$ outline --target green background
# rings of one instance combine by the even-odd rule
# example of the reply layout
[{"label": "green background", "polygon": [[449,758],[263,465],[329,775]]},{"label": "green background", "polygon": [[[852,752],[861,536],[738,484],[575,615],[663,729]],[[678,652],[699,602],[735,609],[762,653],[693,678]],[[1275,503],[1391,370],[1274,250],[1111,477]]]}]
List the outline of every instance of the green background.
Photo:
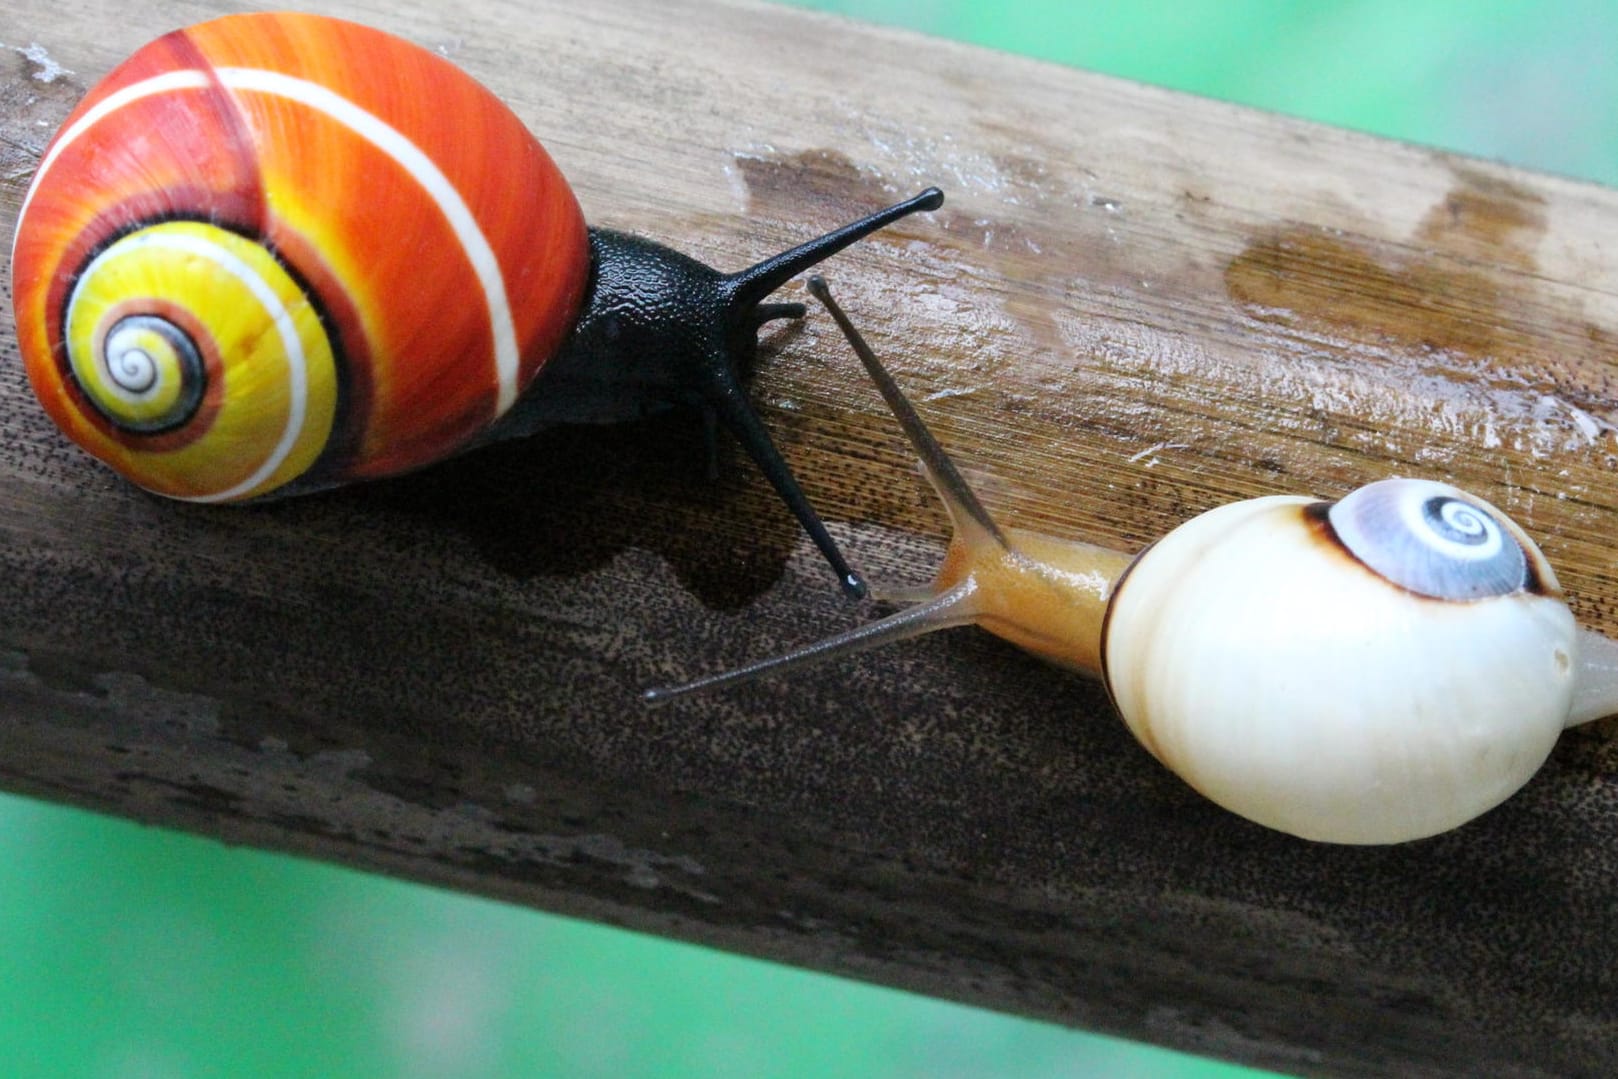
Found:
[{"label": "green background", "polygon": [[[0,796],[0,1073],[132,1077],[352,1075],[421,1076],[576,1075],[1237,1077],[1243,1069],[244,849]],[[1618,8],[1608,3],[1457,3],[1399,0],[1329,3],[1190,0],[1112,4],[822,0],[810,5],[1247,104],[1618,185],[1618,68],[1609,59],[1618,35]]]}]

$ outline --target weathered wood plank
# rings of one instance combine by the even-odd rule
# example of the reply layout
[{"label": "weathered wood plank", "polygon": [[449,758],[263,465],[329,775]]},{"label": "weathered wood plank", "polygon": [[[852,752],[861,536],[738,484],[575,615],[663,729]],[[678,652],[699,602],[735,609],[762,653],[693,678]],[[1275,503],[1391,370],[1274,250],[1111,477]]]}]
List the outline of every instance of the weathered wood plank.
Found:
[{"label": "weathered wood plank", "polygon": [[[224,510],[166,504],[133,492],[63,442],[25,390],[8,305],[0,327],[0,782],[12,789],[1241,1060],[1324,1074],[1611,1074],[1618,1048],[1618,985],[1607,957],[1618,932],[1618,764],[1610,723],[1568,735],[1541,777],[1503,808],[1453,835],[1389,850],[1322,849],[1262,831],[1200,801],[1131,743],[1099,689],[966,631],[800,677],[653,711],[638,706],[637,687],[761,654],[854,619],[805,541],[744,461],[707,483],[695,424],[552,432],[398,481],[260,508]],[[1133,549],[1199,509],[1261,492],[1338,492],[1392,471],[1447,477],[1497,502],[1542,541],[1585,623],[1618,632],[1613,421],[1618,414],[1618,194],[958,46],[768,7],[726,3],[498,4],[321,4],[441,49],[512,103],[570,175],[591,222],[647,233],[724,266],[740,265],[930,182],[947,188],[949,205],[840,255],[827,274],[995,508],[1009,521]],[[888,418],[821,315],[774,338],[754,390],[817,506],[872,578],[926,577],[945,527]],[[157,30],[215,13],[217,5],[0,0],[0,245],[7,245],[32,161],[83,87]]]}]

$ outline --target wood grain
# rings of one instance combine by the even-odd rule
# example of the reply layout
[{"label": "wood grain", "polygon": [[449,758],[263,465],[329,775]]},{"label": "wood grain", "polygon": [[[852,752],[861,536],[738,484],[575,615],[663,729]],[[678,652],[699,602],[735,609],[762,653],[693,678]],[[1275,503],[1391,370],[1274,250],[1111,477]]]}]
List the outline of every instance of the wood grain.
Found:
[{"label": "wood grain", "polygon": [[[1199,800],[1132,743],[1098,688],[966,630],[796,677],[656,710],[639,706],[639,686],[724,667],[868,617],[841,601],[812,549],[739,454],[708,482],[697,423],[681,416],[629,428],[555,430],[392,481],[246,510],[169,505],[131,490],[63,441],[35,406],[20,373],[8,302],[0,328],[0,775],[10,789],[1239,1060],[1321,1075],[1608,1075],[1618,1066],[1618,762],[1611,721],[1570,733],[1528,790],[1472,826],[1427,842],[1373,851],[1309,846],[1246,824]],[[740,266],[934,182],[949,202],[837,256],[825,273],[989,504],[1006,522],[1133,550],[1200,509],[1261,493],[1336,494],[1391,472],[1446,478],[1497,503],[1540,540],[1585,624],[1618,634],[1614,423],[1618,421],[1618,193],[846,21],[746,3],[467,3],[449,9],[423,3],[316,4],[439,49],[511,103],[570,176],[591,223],[643,233],[724,267]],[[766,419],[835,535],[874,580],[925,579],[941,553],[945,524],[880,403],[820,312],[772,336],[753,385]],[[218,13],[222,4],[0,0],[0,246],[8,243],[33,161],[84,87],[157,31]]]}]

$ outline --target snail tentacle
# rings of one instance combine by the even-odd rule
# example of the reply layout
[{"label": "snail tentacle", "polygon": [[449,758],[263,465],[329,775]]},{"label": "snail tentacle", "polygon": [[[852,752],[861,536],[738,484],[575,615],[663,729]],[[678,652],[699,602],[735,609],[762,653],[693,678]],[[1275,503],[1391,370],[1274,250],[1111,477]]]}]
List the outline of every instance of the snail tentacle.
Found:
[{"label": "snail tentacle", "polygon": [[902,586],[882,591],[883,598],[917,605],[892,616],[836,635],[777,657],[677,686],[648,691],[645,699],[657,703],[685,693],[716,689],[926,633],[975,623],[1053,662],[1091,673],[1098,672],[1102,619],[1109,590],[1128,562],[1127,556],[1100,547],[1017,530],[1008,533],[996,524],[930,430],[829,292],[823,278],[811,277],[809,289],[828,309],[875,382],[922,461],[923,470],[946,505],[956,531],[935,581],[925,586]]},{"label": "snail tentacle", "polygon": [[992,545],[1008,551],[1012,549],[1010,542],[977,497],[975,493],[860,333],[833,298],[823,277],[816,275],[809,280],[809,290],[827,309],[858,356],[920,458],[924,472],[946,506],[958,536],[971,545]]},{"label": "snail tentacle", "polygon": [[924,602],[931,599],[938,594],[937,588],[931,583],[887,583],[876,581],[869,582],[870,596],[876,602],[907,605]]},{"label": "snail tentacle", "polygon": [[851,598],[863,598],[868,591],[864,580],[852,569],[799,485],[788,464],[775,445],[728,364],[714,366],[713,380],[704,404],[722,421],[747,450],[762,473],[796,517],[817,548],[837,575],[843,591]]},{"label": "snail tentacle", "polygon": [[730,297],[731,309],[740,315],[751,311],[767,297],[792,278],[874,232],[913,213],[936,210],[943,205],[944,195],[938,187],[930,187],[916,195],[762,261],[745,269],[724,276],[723,287]]},{"label": "snail tentacle", "polygon": [[893,614],[784,653],[727,671],[695,679],[682,684],[649,688],[643,691],[643,699],[649,704],[660,704],[687,694],[723,688],[755,680],[765,675],[783,673],[798,667],[858,652],[940,630],[975,623],[982,613],[977,601],[979,590],[976,580],[969,578],[949,590]]}]

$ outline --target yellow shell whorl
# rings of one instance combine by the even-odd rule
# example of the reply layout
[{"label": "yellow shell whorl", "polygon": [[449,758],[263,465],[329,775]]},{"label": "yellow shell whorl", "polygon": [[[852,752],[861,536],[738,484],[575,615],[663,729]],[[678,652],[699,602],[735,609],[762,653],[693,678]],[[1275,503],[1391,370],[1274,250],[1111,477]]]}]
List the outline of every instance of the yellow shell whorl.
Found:
[{"label": "yellow shell whorl", "polygon": [[86,434],[100,444],[93,450],[142,486],[167,496],[208,501],[229,501],[268,493],[306,471],[327,443],[336,414],[338,389],[334,351],[318,312],[297,281],[264,245],[213,224],[174,220],[146,227],[119,238],[96,256],[78,278],[67,305],[65,344],[73,380],[103,423]]},{"label": "yellow shell whorl", "polygon": [[120,429],[140,433],[159,433],[173,429],[192,417],[200,405],[207,379],[202,360],[190,336],[170,320],[151,314],[129,314],[110,322],[103,316],[86,328],[83,316],[70,339],[69,363],[76,381],[97,410]]}]

